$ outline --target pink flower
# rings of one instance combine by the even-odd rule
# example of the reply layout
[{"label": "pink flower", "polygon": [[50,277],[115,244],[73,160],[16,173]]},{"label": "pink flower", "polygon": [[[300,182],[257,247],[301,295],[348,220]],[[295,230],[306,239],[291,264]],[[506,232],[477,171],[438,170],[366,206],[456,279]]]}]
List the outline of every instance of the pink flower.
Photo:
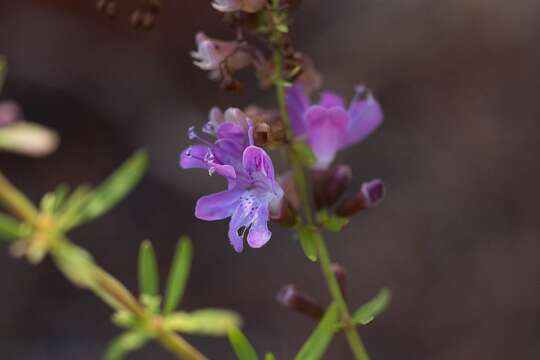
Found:
[{"label": "pink flower", "polygon": [[300,137],[305,137],[307,141],[318,160],[315,168],[327,168],[333,161],[338,151],[348,146],[363,140],[368,136],[382,123],[383,117],[382,109],[374,97],[362,86],[356,87],[356,94],[346,109],[344,99],[340,96],[328,91],[322,93],[318,104],[311,105],[301,86],[295,85],[288,89],[287,96],[288,109],[295,134]]},{"label": "pink flower", "polygon": [[194,64],[198,67],[204,70],[210,71],[210,78],[215,79],[220,79],[223,70],[230,74],[247,66],[251,63],[251,56],[239,46],[241,44],[236,41],[226,41],[210,38],[200,31],[195,38],[197,46],[197,51],[190,52],[194,60]]}]

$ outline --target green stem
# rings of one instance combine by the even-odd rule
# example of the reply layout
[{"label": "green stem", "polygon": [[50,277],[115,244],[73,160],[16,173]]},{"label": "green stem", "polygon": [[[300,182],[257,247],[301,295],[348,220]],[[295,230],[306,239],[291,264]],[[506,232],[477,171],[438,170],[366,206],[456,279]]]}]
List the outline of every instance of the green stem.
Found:
[{"label": "green stem", "polygon": [[11,211],[13,215],[26,222],[33,223],[37,215],[37,211],[33,204],[16,188],[12,185],[8,179],[0,172],[0,205],[4,206],[7,210]]},{"label": "green stem", "polygon": [[[322,234],[316,241],[317,250],[321,269],[326,280],[328,288],[333,299],[339,307],[341,313],[343,325],[343,329],[351,349],[357,360],[369,360],[369,357],[355,326],[352,322],[349,310],[331,266],[331,260]],[[308,186],[302,164],[294,152],[289,149],[288,154],[292,169],[295,182],[295,187],[299,193],[302,207],[307,225],[313,225],[314,216],[308,191]],[[282,77],[282,59],[279,51],[274,51],[275,83],[278,105],[285,129],[288,143],[293,142],[293,136],[291,124],[286,104],[285,89],[285,82]]]},{"label": "green stem", "polygon": [[[206,360],[207,358],[176,333],[162,328],[160,316],[148,314],[143,307],[122,283],[96,264],[88,252],[72,243],[62,234],[57,234],[53,237],[52,232],[46,235],[51,239],[47,247],[59,270],[75,285],[90,290],[115,310],[122,310],[127,311],[147,325],[155,335],[157,341],[179,359],[190,360]],[[13,186],[5,176],[0,172],[0,204],[13,214],[21,219],[34,225],[38,215],[36,208],[18,189]],[[37,227],[35,231],[41,231]]]},{"label": "green stem", "polygon": [[179,359],[192,360],[206,360],[206,357],[176,333],[164,329],[161,325],[161,317],[149,314],[123,284],[96,264],[85,250],[73,244],[66,239],[61,239],[51,247],[51,255],[60,269],[74,284],[92,291],[106,303],[114,309],[127,311],[147,326],[149,331],[154,333],[157,341]]}]

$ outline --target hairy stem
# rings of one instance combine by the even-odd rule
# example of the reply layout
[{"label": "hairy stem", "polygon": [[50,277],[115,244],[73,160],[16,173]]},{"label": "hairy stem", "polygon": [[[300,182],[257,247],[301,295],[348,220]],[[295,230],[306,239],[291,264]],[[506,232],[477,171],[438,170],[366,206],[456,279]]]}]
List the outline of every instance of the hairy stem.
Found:
[{"label": "hairy stem", "polygon": [[[316,243],[320,266],[327,283],[327,286],[333,299],[337,304],[340,310],[343,324],[343,329],[351,349],[357,360],[369,360],[369,357],[356,328],[352,322],[349,310],[331,266],[331,261],[322,233]],[[308,185],[301,162],[293,151],[289,149],[288,154],[291,165],[295,182],[295,187],[300,196],[301,206],[307,224],[312,226],[314,217],[310,197],[308,191]],[[283,71],[281,54],[276,50],[274,53],[275,83],[278,105],[285,129],[288,142],[293,141],[293,136],[291,123],[287,108],[285,93],[285,82],[282,76]]]}]

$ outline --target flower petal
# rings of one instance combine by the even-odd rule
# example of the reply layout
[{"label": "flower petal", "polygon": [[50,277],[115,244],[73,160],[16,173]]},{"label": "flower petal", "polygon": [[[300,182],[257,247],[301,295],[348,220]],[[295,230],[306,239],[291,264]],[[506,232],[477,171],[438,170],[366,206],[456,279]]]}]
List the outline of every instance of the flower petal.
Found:
[{"label": "flower petal", "polygon": [[342,147],[344,147],[363,140],[373,132],[383,122],[383,112],[380,105],[370,92],[369,94],[364,86],[357,86],[357,100],[353,100],[349,108],[349,112],[351,119],[348,127],[346,140]]},{"label": "flower petal", "polygon": [[309,100],[304,93],[303,89],[300,85],[296,84],[287,89],[287,105],[292,127],[296,135],[301,135],[305,133],[306,129],[304,121],[304,115],[309,105]]},{"label": "flower petal", "polygon": [[247,237],[247,241],[251,248],[260,248],[268,242],[271,237],[271,233],[268,228],[267,223],[269,219],[268,203],[261,205],[256,213],[255,218],[252,224]]},{"label": "flower petal", "polygon": [[202,168],[206,169],[208,168],[207,164],[204,160],[205,156],[209,151],[209,147],[201,144],[197,144],[189,147],[180,154],[180,160],[179,164],[181,168],[185,169],[196,168]]},{"label": "flower petal", "polygon": [[330,91],[325,91],[321,93],[320,98],[319,105],[324,107],[327,108],[336,107],[340,107],[344,108],[345,107],[345,103],[343,98],[335,93],[334,93]]},{"label": "flower petal", "polygon": [[242,191],[228,190],[201,197],[197,202],[195,212],[195,216],[200,219],[210,221],[217,220],[221,220],[231,216],[239,201]]},{"label": "flower petal", "polygon": [[227,139],[225,140],[230,140],[240,146],[244,145],[246,131],[244,128],[234,123],[229,122],[225,122],[220,125],[217,129],[217,133],[216,133],[218,140]]},{"label": "flower petal", "polygon": [[245,232],[254,221],[262,202],[250,191],[245,191],[239,196],[239,201],[234,210],[229,226],[228,236],[232,245],[237,252],[241,252],[243,248],[243,239]]},{"label": "flower petal", "polygon": [[349,121],[349,114],[343,108],[335,107],[328,109],[317,105],[309,108],[305,115],[305,120],[308,127],[308,137],[309,143],[314,153],[317,157],[318,162],[315,167],[320,168],[326,168],[334,159],[337,151],[342,145],[345,138],[346,128]]},{"label": "flower petal", "polygon": [[250,174],[257,172],[261,173],[267,178],[274,182],[274,171],[273,164],[271,159],[268,155],[262,148],[252,145],[247,147],[244,151],[243,156],[243,166],[247,173]]}]

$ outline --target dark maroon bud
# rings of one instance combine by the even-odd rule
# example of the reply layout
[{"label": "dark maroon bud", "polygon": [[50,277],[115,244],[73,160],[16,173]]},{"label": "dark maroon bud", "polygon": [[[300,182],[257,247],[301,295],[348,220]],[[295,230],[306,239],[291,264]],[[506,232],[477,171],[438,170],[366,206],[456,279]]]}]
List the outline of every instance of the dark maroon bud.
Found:
[{"label": "dark maroon bud", "polygon": [[324,308],[320,305],[314,300],[298,290],[294,285],[286,285],[279,291],[276,297],[277,301],[284,306],[291,309],[308,316],[316,320],[320,319],[324,313]]},{"label": "dark maroon bud", "polygon": [[225,78],[221,84],[223,89],[230,92],[239,92],[241,89],[241,83],[237,80],[233,78]]},{"label": "dark maroon bud", "polygon": [[362,210],[369,207],[375,206],[383,200],[385,192],[384,183],[380,180],[377,179],[372,181],[362,184],[361,191],[357,192],[354,196],[342,202],[337,208],[336,213],[339,216],[349,217]]},{"label": "dark maroon bud", "polygon": [[97,0],[96,3],[96,11],[100,13],[103,13],[108,2],[108,0]]},{"label": "dark maroon bud", "polygon": [[118,9],[117,4],[113,1],[109,1],[105,6],[104,12],[106,13],[104,14],[110,18],[114,18],[117,15],[118,11]]},{"label": "dark maroon bud", "polygon": [[147,12],[142,15],[142,27],[147,30],[151,29],[154,27],[155,23],[155,15],[149,12]]},{"label": "dark maroon bud", "polygon": [[141,11],[140,10],[136,10],[131,14],[130,19],[130,24],[136,29],[138,29],[142,27],[143,25],[143,15]]},{"label": "dark maroon bud", "polygon": [[347,272],[345,268],[341,265],[333,262],[332,266],[332,270],[334,273],[339,286],[344,298],[347,298]]},{"label": "dark maroon bud", "polygon": [[148,0],[148,7],[149,11],[153,13],[155,15],[159,13],[161,9],[161,1],[159,0]]},{"label": "dark maroon bud", "polygon": [[345,165],[340,165],[328,170],[313,170],[314,188],[314,199],[317,209],[330,207],[336,203],[346,190],[352,177],[352,172],[349,166]]}]

